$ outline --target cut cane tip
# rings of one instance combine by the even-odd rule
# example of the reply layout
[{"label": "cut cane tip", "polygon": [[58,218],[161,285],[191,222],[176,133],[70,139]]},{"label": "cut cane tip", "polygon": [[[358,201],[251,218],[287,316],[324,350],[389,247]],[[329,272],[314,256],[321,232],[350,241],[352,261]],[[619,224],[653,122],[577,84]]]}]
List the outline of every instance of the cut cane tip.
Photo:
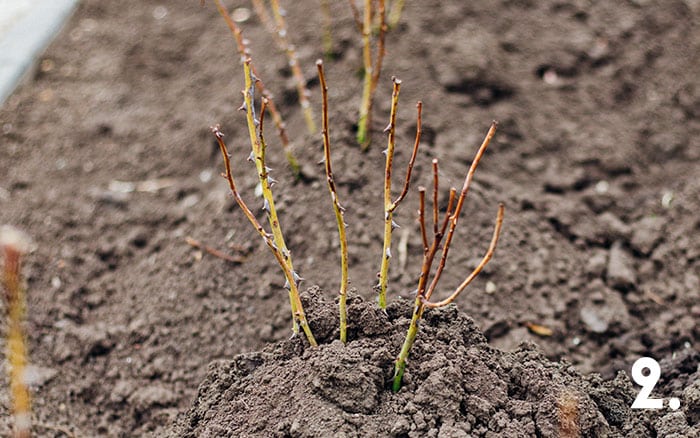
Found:
[{"label": "cut cane tip", "polygon": [[0,247],[11,249],[23,254],[31,252],[35,249],[35,245],[31,238],[24,232],[10,225],[2,225],[0,228]]}]

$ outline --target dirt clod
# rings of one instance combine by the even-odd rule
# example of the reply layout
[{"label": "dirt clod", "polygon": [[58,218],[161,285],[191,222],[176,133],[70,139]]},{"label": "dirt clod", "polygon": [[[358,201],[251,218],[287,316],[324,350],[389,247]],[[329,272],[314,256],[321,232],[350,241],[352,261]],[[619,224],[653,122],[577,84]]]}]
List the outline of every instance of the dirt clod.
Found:
[{"label": "dirt clod", "polygon": [[[639,418],[633,415],[629,404],[635,389],[624,375],[606,383],[598,376],[583,376],[566,363],[556,363],[546,359],[534,344],[523,344],[513,352],[503,352],[489,346],[471,319],[453,307],[430,311],[411,356],[405,386],[396,394],[389,389],[394,353],[399,348],[410,304],[404,301],[395,304],[384,323],[386,336],[367,335],[350,340],[347,345],[329,338],[318,338],[323,344],[312,350],[300,337],[273,345],[260,352],[213,364],[190,410],[181,415],[168,436],[177,437],[213,436],[215,432],[230,436],[245,434],[276,436],[321,437],[332,431],[339,436],[492,436],[612,436],[638,424]],[[681,412],[662,417],[648,427],[675,433],[689,433],[690,429]],[[336,309],[317,287],[304,293],[316,309]],[[361,315],[372,315],[375,305],[355,299],[353,303]],[[370,317],[351,320],[352,329],[377,321]]]}]

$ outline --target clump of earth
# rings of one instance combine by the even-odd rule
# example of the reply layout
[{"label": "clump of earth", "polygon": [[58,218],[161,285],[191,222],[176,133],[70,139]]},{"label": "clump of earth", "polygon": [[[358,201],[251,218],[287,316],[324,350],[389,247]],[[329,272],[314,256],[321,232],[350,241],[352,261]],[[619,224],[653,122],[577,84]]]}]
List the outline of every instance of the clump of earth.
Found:
[{"label": "clump of earth", "polygon": [[637,392],[624,372],[607,381],[595,374],[584,376],[566,361],[552,362],[541,353],[535,344],[527,342],[509,353],[491,347],[472,319],[453,306],[427,312],[413,350],[402,389],[396,394],[390,388],[394,358],[399,350],[411,317],[411,303],[405,299],[390,304],[385,312],[356,295],[349,300],[349,339],[346,346],[338,340],[336,305],[315,286],[302,294],[312,327],[321,345],[313,349],[299,336],[267,346],[260,352],[241,354],[232,359],[212,362],[190,410],[180,415],[170,433],[171,437],[255,436],[312,437],[337,436],[447,437],[490,436],[520,437],[629,436],[698,436],[700,426],[688,426],[688,418],[697,416],[699,388],[697,384],[688,387],[686,400],[696,399],[694,405],[687,404],[683,409],[650,415],[630,408]]}]

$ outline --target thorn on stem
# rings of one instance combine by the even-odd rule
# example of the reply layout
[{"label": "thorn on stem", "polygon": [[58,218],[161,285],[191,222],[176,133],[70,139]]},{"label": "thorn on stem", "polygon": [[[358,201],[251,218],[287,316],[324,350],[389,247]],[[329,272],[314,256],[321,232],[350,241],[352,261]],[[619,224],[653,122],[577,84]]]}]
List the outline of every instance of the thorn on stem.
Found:
[{"label": "thorn on stem", "polygon": [[221,125],[217,124],[210,127],[210,129],[211,131],[217,139],[223,139],[224,135],[220,130],[220,126]]},{"label": "thorn on stem", "polygon": [[302,281],[304,281],[304,278],[300,277],[296,271],[293,271],[293,279],[297,287],[299,286]]}]

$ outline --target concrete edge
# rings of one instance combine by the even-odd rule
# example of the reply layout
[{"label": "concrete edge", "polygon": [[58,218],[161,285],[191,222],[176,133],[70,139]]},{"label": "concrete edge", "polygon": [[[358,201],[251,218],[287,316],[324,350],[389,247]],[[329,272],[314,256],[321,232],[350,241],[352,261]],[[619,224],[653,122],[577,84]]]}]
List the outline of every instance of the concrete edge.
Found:
[{"label": "concrete edge", "polygon": [[77,5],[77,0],[40,0],[33,3],[31,11],[21,18],[5,35],[0,42],[0,106],[2,106],[34,64],[36,60],[43,52],[60,30]]}]

